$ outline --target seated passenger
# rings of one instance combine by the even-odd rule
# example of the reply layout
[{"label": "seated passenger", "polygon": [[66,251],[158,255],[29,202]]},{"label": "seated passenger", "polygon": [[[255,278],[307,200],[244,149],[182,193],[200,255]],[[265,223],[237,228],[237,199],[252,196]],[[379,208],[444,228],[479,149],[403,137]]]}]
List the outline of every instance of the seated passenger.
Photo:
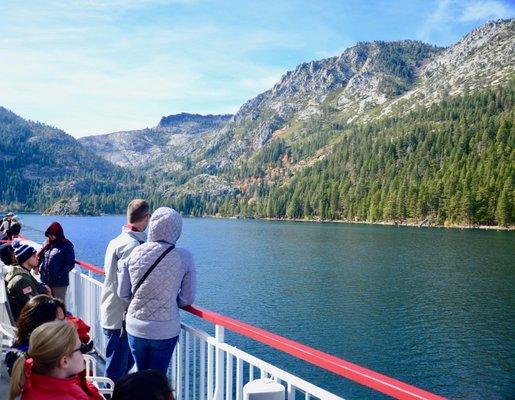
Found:
[{"label": "seated passenger", "polygon": [[44,323],[56,320],[65,320],[64,306],[59,299],[55,299],[47,295],[38,295],[29,300],[22,310],[16,324],[16,335],[12,349],[6,352],[5,361],[10,376],[13,365],[20,355],[28,350],[30,336],[35,329]]},{"label": "seated passenger", "polygon": [[8,266],[16,264],[16,259],[15,255],[14,250],[11,245],[12,244],[3,244],[1,245],[0,246],[0,259],[5,266]]},{"label": "seated passenger", "polygon": [[138,372],[126,375],[119,380],[115,385],[112,398],[111,400],[173,400],[173,395],[166,377],[158,371],[154,370],[144,370]]},{"label": "seated passenger", "polygon": [[81,343],[75,327],[67,322],[55,321],[46,323],[35,329],[30,338],[30,345],[27,353],[19,357],[13,368],[10,385],[9,400],[13,400],[21,394],[21,400],[41,400],[60,399],[99,400],[104,399],[98,390],[85,376],[85,361],[80,351]]},{"label": "seated passenger", "polygon": [[12,313],[15,321],[17,320],[23,306],[33,297],[39,294],[50,294],[50,289],[45,285],[39,282],[31,275],[30,271],[37,269],[39,261],[35,249],[27,244],[23,244],[17,240],[12,243],[18,265],[11,265],[5,277],[7,294],[11,308]]},{"label": "seated passenger", "polygon": [[89,353],[93,347],[93,343],[90,338],[89,334],[90,328],[84,321],[67,312],[64,305],[60,299],[54,298],[47,295],[38,295],[29,300],[22,310],[16,324],[17,331],[14,343],[12,349],[7,352],[5,358],[5,362],[7,366],[9,375],[11,375],[11,371],[15,361],[22,353],[28,350],[30,335],[35,329],[44,323],[58,320],[71,322],[76,328],[82,344],[81,353]]},{"label": "seated passenger", "polygon": [[[91,327],[78,317],[74,316],[66,310],[65,304],[57,298],[53,298],[60,304],[65,319],[76,327],[79,338],[82,344],[81,351],[84,355],[89,352],[93,349],[93,342],[90,337],[89,334]],[[64,318],[59,318],[62,320]]]}]

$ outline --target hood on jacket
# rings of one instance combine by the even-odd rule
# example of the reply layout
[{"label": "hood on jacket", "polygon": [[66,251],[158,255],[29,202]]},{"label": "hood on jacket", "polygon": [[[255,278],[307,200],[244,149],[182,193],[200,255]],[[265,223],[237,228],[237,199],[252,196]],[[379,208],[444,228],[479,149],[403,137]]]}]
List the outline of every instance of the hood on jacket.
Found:
[{"label": "hood on jacket", "polygon": [[131,237],[139,242],[141,243],[139,244],[146,242],[147,238],[147,234],[146,231],[139,232],[132,229],[129,226],[125,225],[122,228],[122,232],[125,233]]},{"label": "hood on jacket", "polygon": [[7,273],[6,274],[4,279],[6,283],[9,283],[15,276],[20,275],[27,275],[31,276],[30,272],[20,266],[15,264],[8,267],[9,268]]},{"label": "hood on jacket", "polygon": [[148,231],[148,241],[151,242],[164,241],[171,244],[175,244],[181,235],[182,229],[182,217],[176,210],[166,207],[161,207],[155,210],[150,219]]},{"label": "hood on jacket", "polygon": [[66,239],[64,233],[63,229],[60,223],[56,222],[52,222],[46,230],[45,235],[48,239],[49,235],[51,235],[55,236],[57,242],[58,241],[63,241]]}]

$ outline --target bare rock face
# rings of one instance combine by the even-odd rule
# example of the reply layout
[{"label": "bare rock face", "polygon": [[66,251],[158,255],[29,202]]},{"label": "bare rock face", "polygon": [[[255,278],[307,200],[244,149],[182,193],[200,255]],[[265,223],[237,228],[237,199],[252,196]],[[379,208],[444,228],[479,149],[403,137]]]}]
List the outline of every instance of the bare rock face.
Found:
[{"label": "bare rock face", "polygon": [[[289,71],[271,89],[244,103],[235,115],[206,115],[181,114],[164,117],[156,127],[137,131],[121,132],[80,139],[81,143],[111,162],[126,167],[144,167],[149,174],[171,173],[177,175],[184,172],[188,176],[181,184],[186,193],[204,190],[211,193],[225,193],[237,181],[230,178],[231,169],[242,157],[250,157],[278,135],[289,135],[286,140],[292,143],[300,137],[299,130],[311,122],[324,121],[337,124],[362,123],[388,115],[400,115],[418,107],[425,107],[450,97],[508,82],[515,72],[515,21],[511,19],[490,22],[473,31],[448,49],[410,40],[391,42],[377,41],[357,44],[335,57],[304,63]],[[297,166],[309,164],[309,160],[299,160]],[[165,188],[166,192],[175,192],[176,188]],[[219,176],[222,171],[226,180],[221,180]]]},{"label": "bare rock face", "polygon": [[515,19],[491,21],[474,30],[455,44],[433,58],[428,60],[418,73],[419,81],[413,88],[393,101],[382,111],[381,115],[385,115],[400,108],[406,111],[412,110],[417,106],[427,106],[445,98],[483,89],[495,85],[507,83],[512,77],[515,72]]},{"label": "bare rock face", "polygon": [[[86,137],[79,139],[82,144],[112,163],[125,167],[135,167],[149,164],[164,157],[168,164],[177,164],[177,158],[186,157],[198,148],[204,146],[209,137],[232,117],[231,115],[202,115],[181,113],[183,114],[164,116],[156,127],[133,131],[122,131],[103,135]],[[163,167],[172,170],[183,169],[180,165],[163,165]]]},{"label": "bare rock face", "polygon": [[428,59],[444,50],[418,41],[405,41],[360,43],[344,51],[341,55],[318,61],[313,61],[299,65],[294,71],[287,72],[273,88],[246,102],[235,115],[232,121],[220,130],[212,146],[225,148],[216,163],[220,167],[229,164],[242,154],[259,149],[269,141],[275,131],[284,127],[293,120],[301,121],[322,114],[325,105],[331,104],[334,110],[348,114],[349,118],[363,113],[368,109],[382,104],[389,99],[399,95],[411,87],[416,79],[418,69]]}]

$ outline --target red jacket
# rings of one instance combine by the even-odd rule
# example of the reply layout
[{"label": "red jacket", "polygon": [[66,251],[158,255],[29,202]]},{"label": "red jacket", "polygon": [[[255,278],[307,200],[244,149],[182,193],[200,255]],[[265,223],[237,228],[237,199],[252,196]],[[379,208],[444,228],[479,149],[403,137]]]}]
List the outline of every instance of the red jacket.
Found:
[{"label": "red jacket", "polygon": [[87,343],[91,340],[89,335],[90,327],[90,326],[86,324],[83,320],[70,314],[67,314],[66,317],[67,320],[75,325],[76,328],[79,336],[80,341],[83,343]]},{"label": "red jacket", "polygon": [[71,378],[66,379],[62,379],[44,375],[35,374],[31,372],[32,360],[30,359],[25,362],[25,370],[26,380],[22,391],[21,400],[102,400],[103,397],[93,383],[87,380],[85,376],[85,371]]}]

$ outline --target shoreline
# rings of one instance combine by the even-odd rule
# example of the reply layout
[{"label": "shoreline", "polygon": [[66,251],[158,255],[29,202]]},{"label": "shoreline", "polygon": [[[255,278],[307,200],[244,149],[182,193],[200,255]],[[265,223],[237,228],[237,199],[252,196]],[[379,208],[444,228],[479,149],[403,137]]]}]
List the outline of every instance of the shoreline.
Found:
[{"label": "shoreline", "polygon": [[[424,221],[418,222],[375,221],[374,222],[368,221],[344,220],[303,219],[268,218],[252,218],[237,216],[231,216],[209,215],[197,216],[183,215],[184,218],[196,218],[219,219],[238,220],[236,219],[247,220],[278,221],[287,222],[321,223],[357,224],[391,226],[421,228],[457,229],[478,230],[511,231],[515,231],[515,224],[507,227],[484,225],[465,225],[453,224],[448,226],[436,224],[424,223]],[[85,214],[48,214],[33,212],[17,211],[18,213],[27,214],[36,214],[44,216],[65,216],[88,217],[98,217],[114,215],[125,215],[123,214],[104,214],[102,213],[97,215]]]},{"label": "shoreline", "polygon": [[422,222],[406,222],[398,223],[391,221],[377,221],[373,222],[369,221],[341,220],[304,219],[294,219],[272,218],[257,218],[237,217],[239,216],[231,217],[207,215],[199,217],[185,216],[182,217],[201,218],[226,219],[258,220],[271,221],[294,222],[317,223],[329,223],[352,224],[375,225],[404,227],[421,228],[457,229],[484,230],[509,231],[515,231],[515,226],[501,227],[503,226],[475,225],[459,225],[455,224],[447,226],[434,224],[422,224]]}]

